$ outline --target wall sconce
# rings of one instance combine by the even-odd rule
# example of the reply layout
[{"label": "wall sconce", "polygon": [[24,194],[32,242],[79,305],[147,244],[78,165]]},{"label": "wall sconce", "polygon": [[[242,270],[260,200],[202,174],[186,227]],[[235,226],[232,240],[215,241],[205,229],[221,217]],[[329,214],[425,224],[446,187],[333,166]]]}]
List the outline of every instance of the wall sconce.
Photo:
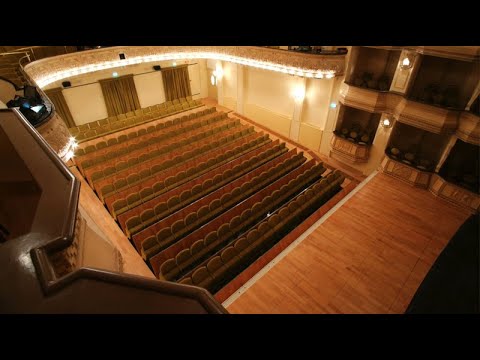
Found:
[{"label": "wall sconce", "polygon": [[412,51],[406,51],[404,55],[401,59],[400,64],[400,69],[404,70],[408,70],[412,68],[413,66],[414,61],[416,57],[416,53]]},{"label": "wall sconce", "polygon": [[223,69],[221,65],[217,63],[216,66],[216,70],[214,72],[217,79],[217,80],[221,80],[223,76]]},{"label": "wall sconce", "polygon": [[299,86],[295,88],[293,92],[293,96],[295,100],[295,101],[300,102],[305,98],[305,91],[304,87]]},{"label": "wall sconce", "polygon": [[213,71],[213,72],[210,79],[211,81],[212,86],[216,86],[217,84],[217,75],[216,71]]},{"label": "wall sconce", "polygon": [[385,119],[381,120],[380,124],[383,128],[388,129],[386,128],[391,128],[393,125],[393,121],[388,118],[383,118]]}]

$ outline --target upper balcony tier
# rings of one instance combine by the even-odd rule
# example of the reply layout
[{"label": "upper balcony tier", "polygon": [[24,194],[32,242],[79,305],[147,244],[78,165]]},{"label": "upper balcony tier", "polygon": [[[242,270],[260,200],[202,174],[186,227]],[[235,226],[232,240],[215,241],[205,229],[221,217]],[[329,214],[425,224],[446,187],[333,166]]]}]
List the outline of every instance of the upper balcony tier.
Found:
[{"label": "upper balcony tier", "polygon": [[[344,74],[345,66],[345,55],[322,55],[288,51],[263,47],[249,46],[119,46],[85,51],[48,58],[33,62],[25,66],[25,71],[37,85],[42,88],[53,82],[73,76],[116,67],[142,63],[170,60],[205,59],[211,59],[231,62],[304,77],[317,78],[330,78]],[[123,54],[122,59],[119,54]]]},{"label": "upper balcony tier", "polygon": [[340,101],[345,105],[373,113],[390,113],[399,121],[409,125],[435,133],[455,132],[458,137],[465,141],[475,145],[480,145],[480,117],[468,111],[462,111],[421,103],[408,99],[401,95],[393,93],[376,91],[371,89],[362,88],[346,84],[343,84],[340,93]]}]

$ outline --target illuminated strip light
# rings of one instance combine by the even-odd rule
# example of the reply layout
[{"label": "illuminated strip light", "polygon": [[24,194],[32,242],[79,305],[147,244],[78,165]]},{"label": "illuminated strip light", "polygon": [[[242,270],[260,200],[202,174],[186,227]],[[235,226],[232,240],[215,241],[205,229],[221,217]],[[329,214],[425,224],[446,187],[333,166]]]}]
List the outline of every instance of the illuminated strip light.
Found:
[{"label": "illuminated strip light", "polygon": [[223,54],[208,52],[191,52],[177,53],[170,53],[154,55],[147,55],[129,58],[124,60],[107,61],[99,63],[77,67],[68,70],[60,71],[36,80],[37,85],[42,88],[54,82],[70,77],[101,70],[105,70],[128,65],[133,65],[143,63],[163,61],[193,59],[211,59],[230,62],[262,69],[284,73],[304,77],[321,79],[325,78],[330,79],[336,76],[335,70],[310,70],[293,67],[289,67],[284,65],[241,57]]},{"label": "illuminated strip light", "polygon": [[70,160],[70,159],[74,157],[75,150],[78,146],[78,145],[75,138],[71,136],[68,142],[64,147],[58,154],[62,161],[66,162]]}]

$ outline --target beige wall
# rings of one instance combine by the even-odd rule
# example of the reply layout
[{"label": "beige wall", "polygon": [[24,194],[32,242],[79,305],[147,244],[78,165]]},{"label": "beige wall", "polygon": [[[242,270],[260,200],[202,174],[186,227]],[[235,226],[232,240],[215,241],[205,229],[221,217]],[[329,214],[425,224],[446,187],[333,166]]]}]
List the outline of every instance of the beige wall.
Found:
[{"label": "beige wall", "polygon": [[[200,66],[197,62],[196,64],[188,66],[188,70],[190,81],[191,91],[192,95],[201,93],[201,87],[200,70]],[[163,82],[162,84],[162,89],[163,87]]]},{"label": "beige wall", "polygon": [[[299,86],[298,77],[271,71],[245,67],[243,73],[243,83],[238,83],[238,65],[223,61],[223,72],[224,106],[236,111],[239,93],[243,90],[244,98],[244,114],[253,120],[285,136],[290,137],[292,122],[297,110],[301,112],[299,127],[295,132],[298,136],[298,142],[318,152],[321,143],[323,130],[327,121],[332,93],[335,81],[326,79],[310,79],[306,80],[305,99],[300,111],[296,105],[293,96],[293,89]],[[213,67],[213,62],[209,65]]]},{"label": "beige wall", "polygon": [[[161,71],[153,71],[152,63],[112,69],[83,75],[71,79],[72,87],[63,89],[63,93],[71,112],[75,123],[79,125],[105,118],[108,116],[102,92],[98,80],[112,76],[113,71],[117,72],[119,76],[135,73],[134,80],[141,108],[161,103],[165,101],[165,95]],[[192,94],[195,99],[206,97],[206,75],[202,71],[202,64],[205,68],[205,60],[192,60],[188,62],[193,64],[188,67]],[[57,87],[62,87],[61,83],[55,83],[45,88],[46,89]],[[159,65],[163,67],[172,66],[171,62],[160,62]]]},{"label": "beige wall", "polygon": [[237,85],[238,87],[237,78],[237,64],[227,62],[223,62],[223,80],[222,78],[223,85],[224,97],[223,102],[224,100],[224,106],[234,111],[237,111],[237,100],[238,92]]},{"label": "beige wall", "polygon": [[134,80],[140,104],[142,108],[161,103],[165,102],[165,94],[163,84],[162,75],[160,71],[156,71],[148,73],[134,76]]},{"label": "beige wall", "polygon": [[200,95],[194,96],[193,97],[194,99],[205,98],[208,96],[208,81],[210,81],[208,77],[207,76],[207,61],[204,59],[200,59],[202,60],[198,60],[199,70],[200,91]]},{"label": "beige wall", "polygon": [[300,130],[299,135],[298,142],[307,147],[315,151],[319,151],[320,146],[322,137],[322,130],[315,126],[313,126],[307,123],[300,123]]},{"label": "beige wall", "polygon": [[291,122],[293,117],[294,107],[294,100],[292,94],[292,90],[296,84],[295,77],[280,73],[252,68],[245,68],[244,75],[244,88],[245,100],[244,111],[246,116],[275,131],[285,136],[289,137]]},{"label": "beige wall", "polygon": [[100,84],[98,83],[93,83],[93,84],[69,88],[63,90],[63,93],[65,100],[68,105],[73,118],[76,124],[79,125],[105,118],[108,116]]},{"label": "beige wall", "polygon": [[330,98],[334,81],[333,79],[308,79],[307,81],[305,95],[304,106],[302,114],[302,122],[304,122],[323,130],[325,126],[329,110],[330,102]]},{"label": "beige wall", "polygon": [[223,62],[223,74],[224,96],[229,97],[235,99],[237,98],[237,64],[232,63],[228,62]]},{"label": "beige wall", "polygon": [[294,76],[276,72],[248,67],[245,72],[246,78],[246,98],[245,102],[285,116],[291,118],[294,110],[294,100],[292,94],[293,88],[297,84]]}]

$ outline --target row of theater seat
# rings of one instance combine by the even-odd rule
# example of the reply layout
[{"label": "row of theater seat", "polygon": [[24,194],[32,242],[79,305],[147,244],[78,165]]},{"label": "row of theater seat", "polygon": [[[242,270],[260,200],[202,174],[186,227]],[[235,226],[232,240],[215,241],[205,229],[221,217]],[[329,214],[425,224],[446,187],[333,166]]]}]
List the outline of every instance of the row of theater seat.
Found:
[{"label": "row of theater seat", "polygon": [[[106,177],[94,183],[95,190],[105,189],[106,185],[113,185],[117,191],[130,187],[138,183],[134,181],[128,182],[131,175],[139,174],[141,182],[155,176],[160,176],[157,181],[167,181],[166,186],[170,186],[178,180],[173,179],[180,172],[185,172],[185,175],[191,176],[197,167],[205,167],[202,163],[206,163],[206,167],[202,172],[207,170],[213,161],[218,162],[230,158],[234,149],[236,152],[247,151],[255,148],[267,141],[271,141],[266,135],[254,133],[253,128],[243,125],[220,133],[217,141],[210,137],[201,142],[194,143],[189,147],[182,148],[170,153],[165,156],[146,163],[141,163],[134,167],[130,168],[125,171],[113,174],[111,177]],[[249,148],[246,150],[239,149],[240,147]],[[150,170],[150,177],[147,175]],[[223,158],[218,157],[223,154]],[[194,149],[195,145],[199,148]],[[111,191],[111,188],[106,190]]]},{"label": "row of theater seat", "polygon": [[[314,161],[312,160],[299,167],[262,189],[255,189],[258,191],[232,208],[224,209],[223,213],[205,225],[189,233],[188,236],[183,237],[182,228],[185,224],[180,222],[159,230],[155,236],[151,236],[142,242],[142,256],[147,260],[151,259],[150,263],[152,267],[157,268],[157,262],[163,256],[158,253],[169,246],[174,246],[168,251],[175,251],[171,249],[182,249],[193,244],[197,240],[205,237],[212,231],[216,229],[227,228],[227,233],[234,232],[230,226],[234,226],[237,232],[260,217],[266,214],[294,194],[302,190],[302,187],[319,178],[326,169],[320,164],[314,165]],[[212,204],[208,211],[212,212],[219,207],[223,207],[222,201],[219,201]],[[242,219],[242,213],[250,209],[250,214]],[[294,157],[290,163],[295,163],[299,160]],[[262,180],[269,180],[265,174]],[[156,254],[160,255],[154,260]],[[303,157],[303,154],[299,154],[299,157]],[[230,200],[227,196],[226,202]],[[241,190],[246,190],[246,186]]]},{"label": "row of theater seat", "polygon": [[122,114],[75,127],[69,128],[70,133],[75,137],[78,142],[82,142],[138,125],[149,122],[156,119],[168,116],[198,107],[203,106],[200,100],[195,100],[191,99],[182,98],[156,105]]},{"label": "row of theater seat", "polygon": [[[200,184],[204,188],[210,188],[215,189],[226,184],[225,179],[220,181],[216,175],[222,175],[226,171],[231,170],[232,174],[228,181],[230,181],[259,166],[280,154],[287,151],[285,144],[279,144],[279,140],[264,143],[252,151],[248,142],[242,146],[244,151],[251,150],[231,161],[223,158],[222,154],[216,158],[212,158],[206,162],[206,168],[201,164],[190,166],[186,169],[184,178],[182,177],[181,170],[176,170],[175,174],[171,173],[161,174],[157,177],[153,177],[145,176],[143,181],[105,197],[105,204],[115,218],[126,211],[144,203],[166,192],[175,189],[179,194]],[[128,201],[128,197],[136,193],[140,194],[141,201]],[[166,183],[170,186],[165,186],[165,182],[171,176],[175,177]]]},{"label": "row of theater seat", "polygon": [[[119,150],[133,148],[134,144],[138,149],[146,146],[164,141],[172,137],[226,118],[225,114],[215,112],[215,108],[211,108],[163,122],[158,123],[155,127],[153,125],[132,132],[108,139],[108,141],[101,141],[93,145],[78,148],[75,155],[76,164],[80,165],[83,168],[87,168],[100,161],[96,159],[103,156],[109,159],[117,156]],[[92,164],[85,162],[91,160]]]},{"label": "row of theater seat", "polygon": [[[217,231],[213,231],[200,238],[202,240],[196,240],[192,243],[188,243],[184,241],[173,248],[167,249],[164,253],[158,255],[156,263],[160,264],[159,278],[164,278],[170,280],[174,280],[182,273],[190,269],[192,265],[204,260],[205,256],[214,252],[227,244],[259,221],[273,213],[293,196],[299,193],[306,187],[318,180],[325,169],[320,163],[311,167],[274,191],[259,201],[255,202],[253,206],[242,211],[241,215],[236,215],[231,220],[220,225]],[[174,260],[177,268],[174,273],[169,274],[173,270],[172,260]],[[199,242],[203,243],[202,248],[202,252],[197,252],[200,248]]]},{"label": "row of theater seat", "polygon": [[[186,182],[192,180],[196,181],[199,176],[208,172],[218,167],[228,164],[229,158],[222,153],[216,151],[202,154],[198,157],[194,157],[178,163],[169,168],[164,169],[160,172],[156,171],[160,166],[154,166],[136,174],[142,179],[137,182],[132,181],[128,178],[123,178],[116,180],[112,183],[101,188],[101,194],[107,207],[114,217],[132,207],[141,204],[136,202],[128,202],[127,198],[133,193],[150,192],[149,188],[153,190],[154,197]],[[247,134],[237,139],[236,143],[226,143],[222,146],[218,145],[226,151],[234,150],[235,155],[245,153],[271,142],[267,136],[253,132],[253,128],[249,128]],[[236,144],[236,149],[231,145]]]},{"label": "row of theater seat", "polygon": [[[164,188],[170,189],[186,181],[187,178],[193,178],[209,171],[216,166],[220,166],[247,152],[262,146],[264,144],[271,141],[267,135],[253,133],[253,129],[251,129],[252,133],[228,141],[224,136],[220,141],[205,145],[202,149],[203,153],[190,151],[180,158],[177,158],[177,163],[169,160],[160,164],[153,165],[151,168],[151,178],[145,178],[149,181],[155,179],[151,187],[155,186],[154,192],[160,191]],[[122,176],[130,176],[140,170],[139,174],[143,173],[145,169],[137,169],[133,168],[129,174],[121,174],[112,180],[115,187],[122,192],[123,181]],[[127,199],[119,193],[117,200]],[[126,190],[127,197],[131,194],[130,190]],[[118,208],[121,205],[114,205]]]},{"label": "row of theater seat", "polygon": [[[269,249],[279,240],[288,233],[304,219],[319,207],[323,203],[339,190],[344,178],[337,170],[325,178],[287,204],[282,207],[274,214],[268,217],[234,242],[218,251],[201,265],[191,271],[180,279],[180,283],[203,287],[214,293],[251,264],[262,254]],[[162,265],[162,271],[170,277],[175,277],[174,273],[182,273],[176,260],[170,259]],[[190,256],[200,253],[205,245],[205,241],[190,249]],[[180,256],[180,267],[184,262]],[[190,258],[186,254],[185,259]]]},{"label": "row of theater seat", "polygon": [[[195,167],[190,167],[184,178],[182,172],[178,172],[171,181],[167,181],[170,177],[165,178],[164,182],[160,181],[155,182],[151,187],[148,185],[130,193],[124,198],[120,198],[114,201],[112,205],[112,215],[116,217],[121,214],[138,206],[136,213],[146,211],[149,207],[153,208],[163,200],[159,195],[171,197],[178,195],[181,201],[187,198],[188,191],[192,194],[188,198],[192,201],[203,195],[205,191],[211,192],[230,182],[287,150],[284,144],[266,150],[258,155],[252,160],[246,160],[238,165],[236,159],[230,161],[221,154],[216,158],[211,159],[204,165],[200,164]],[[234,150],[234,155],[242,155],[245,151],[253,152],[249,143],[245,143],[238,152]],[[138,193],[140,200],[134,195]],[[202,174],[206,176],[198,176]],[[222,166],[221,164],[227,162]],[[154,199],[154,201],[148,201]]]},{"label": "row of theater seat", "polygon": [[[151,219],[144,215],[144,222],[140,221],[143,225],[142,227],[138,222],[141,213],[145,210],[153,210],[159,216],[165,212],[180,208],[189,203],[194,199],[204,195],[209,189],[202,189],[202,185],[209,186],[209,181],[201,185],[195,185],[190,189],[185,189],[180,193],[180,189],[177,185],[173,187],[167,192],[159,195],[118,216],[117,218],[121,226],[129,236],[139,231],[144,227],[149,225],[159,217],[156,217]],[[240,146],[233,149],[230,154],[218,154],[219,164],[234,160],[235,157],[240,156],[247,151],[250,151],[253,145],[258,145],[266,141],[270,141],[267,136],[245,144],[248,147]],[[217,174],[212,181],[219,181],[223,180],[223,175],[226,178],[231,176],[233,170],[226,170],[224,174]],[[173,186],[175,180],[183,179],[186,174],[183,170],[170,180]],[[206,172],[209,170],[207,163],[202,163],[198,165],[199,171]],[[126,202],[134,200],[141,200],[134,193],[127,198]],[[217,166],[216,159],[212,157],[211,167]],[[169,185],[168,178],[164,180],[164,185]],[[201,174],[197,173],[190,176],[194,177]],[[138,227],[133,231],[132,227]],[[160,187],[162,183],[157,184]]]},{"label": "row of theater seat", "polygon": [[115,137],[111,137],[106,141],[100,141],[93,145],[87,145],[83,147],[81,143],[75,152],[75,156],[81,159],[85,156],[106,148],[114,149],[116,147],[134,140],[138,137],[142,137],[146,134],[159,133],[170,130],[174,127],[205,116],[211,114],[216,113],[216,107],[212,107],[210,108],[206,108],[190,114],[181,116],[162,122],[157,123],[155,126],[151,125],[144,128],[140,128],[136,131],[132,131],[127,135],[123,134]]},{"label": "row of theater seat", "polygon": [[[201,153],[214,148],[212,145],[212,138],[218,136],[229,141],[242,137],[248,134],[248,126],[239,124],[239,121],[227,121],[218,124],[213,128],[204,131],[190,137],[185,137],[165,146],[138,154],[129,154],[125,157],[121,157],[119,161],[114,164],[108,161],[100,166],[87,169],[83,173],[92,185],[105,178],[111,177],[133,168],[138,168],[138,170],[143,170],[158,165],[163,164],[167,161],[173,164],[164,166],[164,169],[176,163],[189,158],[195,153]],[[199,147],[198,152],[192,150],[192,147]]]},{"label": "row of theater seat", "polygon": [[125,161],[137,157],[146,156],[151,153],[153,157],[185,145],[226,129],[234,127],[241,123],[237,120],[237,122],[229,120],[225,114],[219,114],[204,122],[206,123],[199,122],[194,124],[190,127],[174,131],[170,134],[165,134],[161,136],[149,138],[148,140],[123,146],[115,150],[109,151],[103,155],[93,156],[86,160],[78,161],[79,167],[84,175],[88,176],[103,168],[106,162],[114,159],[118,162]]},{"label": "row of theater seat", "polygon": [[[158,198],[148,202],[142,205],[142,207],[134,212],[128,212],[120,215],[118,218],[119,223],[124,223],[132,214],[136,215],[140,215],[141,211],[149,207],[153,207],[155,211],[155,206],[159,204],[160,202],[169,200],[172,193],[176,195],[171,196],[174,200],[170,200],[172,204],[176,204],[179,199],[179,194],[175,194],[174,189],[171,193],[162,194],[162,196]],[[157,222],[145,229],[140,231],[132,236],[133,241],[137,249],[140,249],[141,243],[149,236],[153,235],[160,230],[157,225]],[[216,176],[218,180],[223,179],[223,174],[218,174],[214,176]],[[261,172],[268,168],[268,163],[262,166]],[[232,151],[232,158],[229,160],[234,160],[235,153]],[[200,186],[196,187],[200,189]],[[184,211],[182,209],[178,211]],[[241,156],[241,153],[238,155]],[[224,156],[223,154],[220,155]]]},{"label": "row of theater seat", "polygon": [[[208,187],[204,189],[200,186],[192,189],[183,191],[179,196],[170,196],[167,201],[158,202],[155,208],[149,208],[141,211],[140,215],[130,217],[126,222],[126,233],[134,234],[153,224],[158,228],[166,227],[171,224],[173,234],[175,228],[184,228],[175,234],[175,238],[180,238],[198,227],[252,195],[267,185],[275,181],[306,160],[300,153],[299,156],[288,159],[276,166],[262,172],[258,169],[231,182],[214,192]],[[231,172],[226,172],[222,175],[218,175],[218,180],[228,180],[231,176]],[[181,208],[181,213],[168,216]]]}]

